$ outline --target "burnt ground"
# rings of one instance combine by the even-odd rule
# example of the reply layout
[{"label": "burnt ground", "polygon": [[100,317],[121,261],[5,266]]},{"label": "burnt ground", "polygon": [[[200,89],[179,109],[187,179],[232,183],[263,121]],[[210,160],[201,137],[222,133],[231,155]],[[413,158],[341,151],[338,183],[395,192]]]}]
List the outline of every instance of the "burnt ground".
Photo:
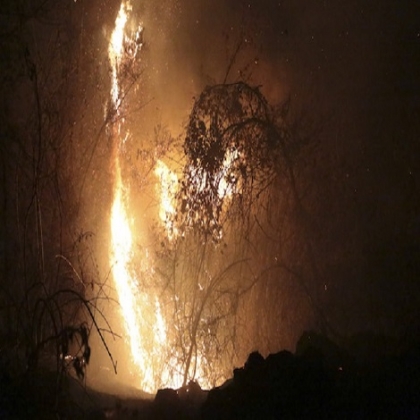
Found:
[{"label": "burnt ground", "polygon": [[362,334],[349,340],[344,349],[317,333],[305,333],[297,344],[296,352],[283,351],[263,357],[258,351],[251,353],[243,367],[234,369],[231,378],[221,386],[208,391],[202,390],[198,384],[193,382],[178,390],[162,389],[154,396],[127,391],[124,397],[87,390],[67,378],[61,385],[62,391],[56,399],[52,397],[57,388],[56,377],[52,374],[38,374],[25,377],[24,381],[14,382],[4,375],[1,379],[0,406],[0,419],[54,418],[73,419],[204,419],[298,419],[303,418],[338,419],[420,419],[420,346],[413,342],[408,347],[384,337]]}]

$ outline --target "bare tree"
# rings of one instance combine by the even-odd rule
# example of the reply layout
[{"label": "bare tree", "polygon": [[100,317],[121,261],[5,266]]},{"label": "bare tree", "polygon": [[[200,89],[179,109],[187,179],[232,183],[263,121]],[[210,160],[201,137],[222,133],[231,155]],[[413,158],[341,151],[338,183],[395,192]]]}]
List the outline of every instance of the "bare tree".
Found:
[{"label": "bare tree", "polygon": [[[1,264],[0,309],[0,344],[1,352],[0,369],[13,377],[19,378],[45,367],[58,375],[60,385],[63,374],[72,371],[82,380],[91,355],[90,333],[93,328],[98,332],[106,348],[106,337],[115,334],[101,311],[101,301],[108,298],[109,290],[106,276],[100,275],[95,255],[94,234],[78,226],[78,208],[74,204],[76,190],[74,157],[75,137],[74,122],[80,109],[74,99],[77,88],[75,77],[79,69],[75,18],[72,2],[57,3],[48,1],[23,2],[14,3],[0,10],[2,29],[0,33],[0,53],[3,57],[0,75],[1,94],[5,100],[0,108],[1,130],[1,207],[0,218],[2,242],[0,253]],[[107,352],[115,368],[111,353]]]}]

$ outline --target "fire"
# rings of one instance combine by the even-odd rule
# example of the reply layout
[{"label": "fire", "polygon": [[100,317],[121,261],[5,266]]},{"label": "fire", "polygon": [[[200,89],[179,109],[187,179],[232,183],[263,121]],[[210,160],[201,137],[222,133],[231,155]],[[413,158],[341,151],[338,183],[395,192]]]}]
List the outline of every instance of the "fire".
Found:
[{"label": "fire", "polygon": [[[167,323],[158,296],[157,289],[149,288],[142,288],[142,279],[146,278],[146,283],[153,283],[155,274],[153,267],[153,261],[146,249],[134,256],[133,246],[136,241],[132,232],[129,211],[130,196],[128,187],[124,185],[120,157],[122,146],[129,136],[123,117],[121,99],[124,95],[119,71],[120,67],[127,67],[136,57],[142,45],[140,41],[142,29],[141,25],[130,37],[125,34],[125,27],[128,21],[128,12],[132,10],[130,3],[122,1],[113,32],[109,42],[108,55],[112,70],[112,81],[110,94],[113,114],[117,116],[111,123],[114,146],[113,160],[114,176],[113,204],[111,208],[110,225],[111,229],[110,258],[112,265],[112,273],[121,309],[126,339],[131,355],[131,372],[136,381],[133,385],[147,392],[155,392],[160,386],[171,386],[177,388],[183,385],[183,372],[178,368],[180,356],[171,346]],[[176,189],[177,178],[160,160],[156,172],[160,178],[161,190],[167,192],[163,199],[164,210],[160,214],[163,218],[166,213],[174,214],[175,208],[172,204],[172,195]]]},{"label": "fire", "polygon": [[[154,173],[160,181],[158,189],[158,193],[160,200],[159,217],[167,233],[168,238],[171,240],[175,238],[179,235],[179,231],[174,222],[176,211],[176,196],[179,186],[179,180],[177,174],[173,171],[162,161],[158,159],[156,164]],[[221,168],[214,176],[217,186],[217,194],[219,199],[228,201],[240,189],[229,177],[229,172],[236,161],[240,158],[240,153],[235,149],[227,151]],[[206,183],[207,172],[200,168],[190,166],[189,170],[193,175],[192,180],[197,186],[198,191],[202,191]]]},{"label": "fire", "polygon": [[164,162],[159,159],[156,164],[155,171],[156,176],[159,178],[160,182],[160,203],[159,216],[166,229],[169,240],[172,239],[178,235],[178,231],[173,221],[176,211],[175,197],[178,189],[178,178],[176,173],[172,172]]},{"label": "fire", "polygon": [[115,109],[118,113],[119,108],[120,96],[118,76],[118,68],[122,58],[123,49],[124,33],[124,28],[127,21],[126,6],[124,2],[122,2],[120,8],[115,24],[115,28],[112,34],[108,49],[108,53],[109,59],[111,65],[112,73],[112,83],[111,92],[112,102]]},{"label": "fire", "polygon": [[218,196],[222,199],[227,197],[231,197],[237,191],[229,180],[227,174],[233,164],[239,157],[239,152],[235,149],[229,150],[226,153],[221,170],[219,171],[219,175],[220,179],[218,187]]},{"label": "fire", "polygon": [[127,196],[122,183],[121,176],[121,171],[117,157],[116,167],[115,184],[115,194],[111,212],[111,234],[113,263],[112,272],[115,283],[122,312],[125,321],[127,333],[130,340],[130,347],[133,358],[136,365],[141,371],[145,370],[144,362],[145,358],[142,349],[142,343],[140,335],[140,329],[138,308],[137,303],[135,298],[137,294],[136,281],[129,269],[132,251],[132,236],[129,222],[126,210],[126,200]]},{"label": "fire", "polygon": [[[111,245],[110,256],[112,263],[112,272],[127,336],[133,364],[132,372],[138,381],[137,386],[146,391],[153,392],[156,388],[154,368],[150,362],[150,355],[151,349],[160,350],[165,343],[166,333],[166,327],[157,301],[154,309],[148,300],[148,295],[140,294],[139,287],[139,282],[132,264],[133,256],[133,238],[128,215],[129,191],[123,184],[119,151],[127,136],[121,137],[124,119],[118,119],[113,129],[114,143],[114,198],[111,211]],[[138,52],[134,49],[142,46],[137,42],[133,42],[125,36],[124,31],[128,18],[127,13],[131,8],[130,4],[123,2],[121,4],[109,45],[108,54],[112,70],[112,82],[110,95],[114,112],[119,117],[121,113],[121,90],[119,76],[119,70],[122,60],[126,59],[124,46],[128,44],[135,47],[130,49],[131,53],[127,58],[132,60]],[[157,322],[159,326],[158,333],[154,335],[151,326]],[[141,263],[147,264],[148,260],[146,255]],[[142,32],[141,26],[134,36]]]},{"label": "fire", "polygon": [[[217,196],[220,200],[224,200],[227,205],[233,196],[241,191],[241,186],[234,174],[234,167],[242,158],[242,154],[234,147],[227,149],[221,166],[218,171],[211,175],[204,169],[198,166],[193,165],[189,165],[187,170],[191,175],[190,182],[194,184],[197,191],[201,193],[205,189],[208,177],[212,176],[211,183],[216,186]],[[172,170],[161,160],[157,158],[155,166],[154,173],[158,179],[157,192],[159,199],[159,218],[166,231],[168,237],[171,241],[179,235],[179,231],[174,221],[176,214],[177,200],[176,196],[179,191],[180,181],[176,172]]]},{"label": "fire", "polygon": [[[162,291],[158,292],[157,276],[155,272],[153,259],[145,248],[135,252],[134,245],[138,242],[131,229],[132,221],[129,216],[130,204],[130,192],[123,179],[120,154],[124,143],[130,136],[123,117],[122,108],[122,98],[125,94],[123,80],[119,80],[124,71],[136,58],[141,49],[141,34],[144,28],[140,26],[129,36],[125,33],[131,7],[129,1],[122,1],[115,23],[115,27],[109,42],[108,55],[112,70],[111,88],[110,92],[111,114],[118,117],[109,122],[113,139],[113,170],[114,174],[113,197],[110,219],[110,232],[111,236],[109,256],[112,266],[112,274],[121,309],[126,340],[131,357],[131,372],[136,381],[135,386],[149,392],[154,392],[161,386],[181,387],[186,378],[182,369],[185,352],[175,347],[175,337],[179,332],[172,322],[171,308],[177,297],[165,295],[166,299],[162,299]],[[169,239],[177,237],[179,233],[174,223],[176,212],[176,196],[179,186],[178,176],[162,161],[158,159],[155,169],[155,174],[158,178],[160,202],[159,216]],[[235,192],[233,185],[229,185],[228,169],[238,157],[238,152],[228,152],[217,176],[219,180],[218,196],[229,197]],[[202,349],[196,347],[187,376],[197,378],[202,386],[208,387],[212,385],[206,376],[205,360]],[[207,174],[196,168],[196,182],[201,183]],[[162,308],[161,302],[166,302]]]}]

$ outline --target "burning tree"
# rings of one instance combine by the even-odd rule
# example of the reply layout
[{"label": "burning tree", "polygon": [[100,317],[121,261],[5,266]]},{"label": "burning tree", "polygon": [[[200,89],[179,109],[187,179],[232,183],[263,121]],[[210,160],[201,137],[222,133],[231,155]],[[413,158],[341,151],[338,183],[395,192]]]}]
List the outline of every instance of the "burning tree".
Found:
[{"label": "burning tree", "polygon": [[[274,329],[264,309],[269,303],[277,310],[269,289],[278,279],[280,270],[287,271],[281,278],[296,276],[289,264],[285,270],[284,261],[296,261],[289,256],[295,249],[291,246],[293,213],[299,206],[293,163],[302,142],[288,123],[288,102],[275,107],[270,105],[258,87],[253,87],[244,82],[228,83],[207,87],[196,101],[190,114],[181,152],[173,149],[176,142],[163,130],[156,130],[157,142],[152,150],[138,152],[146,178],[152,161],[160,182],[160,215],[165,229],[153,231],[150,235],[158,244],[152,253],[139,238],[137,252],[131,250],[135,237],[130,233],[128,193],[124,193],[124,179],[121,164],[130,130],[119,102],[130,89],[131,71],[136,65],[137,54],[131,54],[123,48],[124,43],[136,47],[135,38],[123,33],[129,5],[122,2],[109,48],[117,59],[109,59],[113,69],[110,114],[116,117],[109,126],[114,129],[115,187],[112,223],[119,219],[113,232],[113,276],[122,303],[127,334],[139,384],[147,390],[170,385],[176,387],[196,378],[206,388],[218,384],[230,374],[233,360],[243,360],[248,350],[257,344],[256,336],[262,329],[257,324],[263,320],[267,334]],[[184,157],[179,177],[164,164],[165,152]],[[115,251],[124,247],[124,256]],[[147,184],[142,179],[138,189]],[[118,33],[118,44],[112,41]]]},{"label": "burning tree", "polygon": [[[288,120],[288,102],[272,108],[259,88],[242,82],[208,86],[195,102],[188,120],[183,148],[186,161],[179,179],[159,162],[158,174],[161,178],[162,198],[162,209],[167,209],[164,221],[169,240],[161,242],[163,248],[157,252],[158,258],[157,270],[163,279],[163,286],[169,303],[166,307],[175,327],[170,335],[173,342],[172,350],[178,359],[178,367],[183,373],[183,384],[194,378],[201,380],[203,376],[207,384],[215,385],[231,373],[232,360],[241,360],[256,343],[255,337],[264,329],[268,335],[275,327],[264,309],[274,302],[269,290],[281,278],[295,277],[291,266],[296,259],[290,258],[290,265],[284,266],[284,262],[295,249],[291,245],[294,237],[292,219],[296,204],[293,198],[296,191],[293,162],[304,143],[300,137],[295,136]],[[271,340],[264,336],[265,343],[259,343],[260,348]],[[168,206],[168,194],[172,192],[172,200]]]},{"label": "burning tree", "polygon": [[278,162],[288,134],[282,126],[277,124],[273,111],[260,91],[258,87],[254,88],[243,82],[236,83],[211,86],[206,88],[195,103],[189,119],[184,146],[184,150],[187,160],[180,189],[177,196],[178,208],[176,224],[183,230],[191,228],[218,242],[222,237],[222,228],[225,221],[234,216],[234,212],[239,212],[243,217],[260,195],[272,182],[275,175]]}]

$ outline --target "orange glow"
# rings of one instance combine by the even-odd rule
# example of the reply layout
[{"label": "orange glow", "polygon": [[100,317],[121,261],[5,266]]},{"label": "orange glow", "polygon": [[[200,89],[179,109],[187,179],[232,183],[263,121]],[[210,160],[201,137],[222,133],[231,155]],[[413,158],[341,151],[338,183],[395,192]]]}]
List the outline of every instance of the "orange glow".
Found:
[{"label": "orange glow", "polygon": [[[149,351],[150,347],[159,349],[164,343],[166,327],[161,319],[159,333],[149,338],[151,334],[147,327],[152,322],[160,315],[151,310],[147,295],[140,295],[139,284],[132,262],[133,256],[133,237],[128,216],[129,190],[123,185],[120,160],[118,151],[125,138],[120,137],[123,122],[119,120],[114,131],[114,145],[115,149],[114,162],[114,198],[111,211],[111,245],[110,256],[112,264],[112,272],[124,321],[127,340],[129,344],[133,365],[132,372],[138,382],[137,386],[146,391],[152,392],[156,390],[156,385],[152,366],[150,362]],[[112,69],[112,84],[110,93],[113,107],[118,116],[120,112],[120,84],[118,71],[121,62],[124,57],[124,43],[125,39],[124,30],[127,20],[127,11],[131,9],[129,3],[122,2],[109,45],[108,54]],[[147,261],[147,257],[143,262]]]},{"label": "orange glow", "polygon": [[[124,95],[119,69],[124,67],[135,59],[142,46],[138,41],[143,28],[141,26],[130,36],[126,35],[125,30],[131,9],[130,2],[122,1],[115,23],[115,27],[109,42],[108,55],[112,70],[112,77],[110,94],[112,110],[118,118],[112,122],[113,146],[113,171],[114,175],[113,196],[110,218],[110,245],[109,256],[112,268],[112,274],[119,301],[124,330],[124,335],[130,357],[130,371],[134,379],[131,385],[148,392],[154,392],[162,386],[177,388],[183,385],[184,377],[183,364],[186,352],[175,346],[178,331],[173,319],[174,301],[178,297],[165,295],[159,288],[158,275],[154,269],[154,262],[146,247],[135,247],[134,245],[141,242],[144,234],[139,226],[132,230],[133,221],[130,217],[130,190],[124,183],[120,154],[123,144],[130,136],[122,114],[121,99]],[[158,188],[160,200],[159,216],[165,228],[168,238],[172,239],[178,235],[174,220],[176,209],[175,197],[178,190],[178,177],[162,161],[158,160],[155,169],[155,174],[158,178]],[[188,379],[193,375],[200,385],[208,388],[213,385],[206,376],[204,351],[197,342],[190,365]],[[226,169],[238,156],[233,152],[225,159],[224,168],[220,173],[221,185],[218,193],[229,197],[233,192],[227,182]],[[198,177],[196,182],[203,182]],[[166,302],[163,308],[161,302]]]},{"label": "orange glow", "polygon": [[223,198],[232,196],[233,193],[237,192],[227,178],[227,174],[232,165],[234,161],[238,159],[239,155],[238,151],[236,149],[232,150],[228,150],[226,154],[223,162],[223,166],[219,173],[220,179],[218,187],[218,194],[219,198],[223,199]]},{"label": "orange glow", "polygon": [[111,213],[111,225],[112,257],[113,263],[112,268],[112,272],[116,287],[123,317],[125,321],[125,326],[130,343],[130,347],[134,362],[141,372],[146,370],[144,364],[145,358],[142,349],[142,343],[140,335],[141,330],[139,320],[141,316],[136,298],[137,292],[136,281],[129,269],[132,253],[132,236],[129,222],[126,210],[126,202],[127,194],[124,190],[121,178],[121,172],[118,158],[116,159],[115,192]]},{"label": "orange glow", "polygon": [[158,177],[160,181],[159,185],[160,203],[159,216],[166,229],[169,240],[172,239],[178,235],[178,231],[174,224],[173,220],[176,210],[175,196],[178,189],[178,178],[176,174],[169,169],[165,163],[160,160],[158,160],[156,164],[155,171],[156,176]]},{"label": "orange glow", "polygon": [[112,83],[111,92],[112,102],[116,110],[118,111],[119,102],[120,100],[119,95],[118,72],[118,68],[121,61],[123,51],[124,29],[127,20],[126,7],[124,2],[122,2],[120,8],[115,24],[115,28],[112,34],[108,49],[108,54],[111,65],[112,73]]},{"label": "orange glow", "polygon": [[[179,186],[179,181],[176,173],[170,170],[166,164],[162,160],[157,160],[154,173],[159,178],[158,193],[160,200],[159,217],[166,230],[167,236],[171,240],[178,236],[179,232],[174,222],[174,217],[176,213],[176,196]],[[239,152],[235,149],[227,151],[222,166],[219,171],[215,174],[214,179],[218,186],[217,191],[218,197],[222,200],[231,198],[233,194],[238,192],[238,185],[232,185],[228,178],[228,174],[234,162],[240,158]],[[199,192],[205,188],[206,180],[208,174],[204,171],[192,166],[189,169],[194,176],[192,177],[193,181],[197,185]]]}]

